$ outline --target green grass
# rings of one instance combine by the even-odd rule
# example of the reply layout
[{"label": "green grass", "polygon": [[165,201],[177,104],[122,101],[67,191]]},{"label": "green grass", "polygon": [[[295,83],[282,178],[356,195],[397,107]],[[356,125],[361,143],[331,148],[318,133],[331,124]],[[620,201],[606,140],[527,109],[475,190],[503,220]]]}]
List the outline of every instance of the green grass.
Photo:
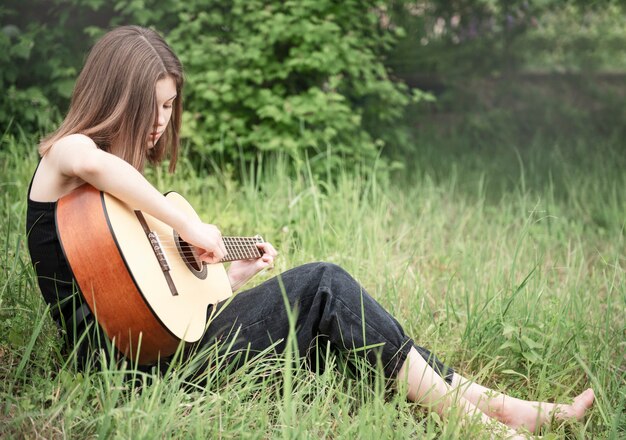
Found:
[{"label": "green grass", "polygon": [[[149,177],[161,190],[174,189],[184,194],[204,218],[219,225],[228,234],[261,234],[281,252],[275,273],[315,259],[334,262],[348,269],[405,327],[408,333],[466,376],[517,397],[562,401],[593,385],[598,401],[584,423],[548,426],[547,438],[620,438],[626,435],[625,404],[626,298],[625,215],[626,161],[612,145],[530,145],[523,151],[507,148],[477,149],[462,143],[448,147],[423,141],[419,157],[407,161],[406,176],[379,181],[365,164],[358,179],[342,172],[315,178],[304,160],[293,173],[287,160],[280,157],[252,170],[244,167],[240,184],[224,169],[200,176],[183,158],[176,178],[159,169],[149,171]],[[318,375],[303,369],[288,351],[281,359],[256,358],[238,372],[209,371],[204,387],[188,383],[184,364],[160,377],[135,372],[135,382],[128,381],[127,372],[115,368],[79,373],[59,355],[60,339],[42,303],[25,246],[24,225],[26,189],[37,160],[33,140],[3,137],[0,151],[0,438],[94,438],[481,438],[476,425],[462,427],[455,417],[447,424],[396,394],[385,393],[380,378],[345,374],[346,360],[332,357],[333,367]],[[253,282],[260,282],[272,274],[266,272]]]}]

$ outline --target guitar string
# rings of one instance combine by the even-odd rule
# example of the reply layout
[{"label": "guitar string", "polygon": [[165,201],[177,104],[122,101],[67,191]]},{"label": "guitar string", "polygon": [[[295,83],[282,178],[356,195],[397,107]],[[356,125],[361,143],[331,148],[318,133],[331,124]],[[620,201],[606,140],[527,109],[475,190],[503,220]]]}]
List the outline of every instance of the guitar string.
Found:
[{"label": "guitar string", "polygon": [[[260,254],[260,249],[255,246],[232,246],[226,245],[227,255],[229,255],[232,253],[243,253]],[[189,252],[183,248],[179,248],[179,246],[175,244],[162,244],[159,249],[168,250],[172,250],[179,249],[182,253]]]},{"label": "guitar string", "polygon": [[[262,243],[262,241],[258,241],[257,239],[252,237],[250,238],[247,237],[239,238],[235,241],[227,237],[223,237],[223,239],[225,246],[240,246],[238,245],[253,246],[258,243]],[[177,247],[176,243],[174,242],[172,238],[168,237],[164,241],[170,242],[172,243],[168,245],[172,247]],[[164,238],[159,235],[156,231],[155,234],[160,240]]]},{"label": "guitar string", "polygon": [[[260,249],[255,245],[261,242],[258,237],[233,237],[227,236],[223,238],[226,249],[227,247],[227,253],[221,261],[227,261],[241,259],[251,259],[258,258],[262,255]],[[161,242],[160,249],[165,250],[178,249],[182,253],[184,257],[195,257],[195,252],[180,248],[178,244],[173,241],[175,240],[169,237],[163,241],[158,233],[154,232]]]},{"label": "guitar string", "polygon": [[[255,245],[262,242],[255,242],[237,243],[223,243],[227,249],[230,248],[237,249],[241,247],[242,248],[255,250],[253,249],[260,249]],[[162,240],[159,236],[161,243],[161,249],[169,249],[178,248],[179,245],[171,239]]]},{"label": "guitar string", "polygon": [[[247,248],[249,249],[228,249],[226,255],[222,258],[221,262],[227,262],[237,260],[256,259],[262,256],[262,255],[258,249]],[[195,259],[197,255],[192,251],[180,250],[180,254],[185,258],[193,258]],[[168,249],[172,249],[171,247]]]}]

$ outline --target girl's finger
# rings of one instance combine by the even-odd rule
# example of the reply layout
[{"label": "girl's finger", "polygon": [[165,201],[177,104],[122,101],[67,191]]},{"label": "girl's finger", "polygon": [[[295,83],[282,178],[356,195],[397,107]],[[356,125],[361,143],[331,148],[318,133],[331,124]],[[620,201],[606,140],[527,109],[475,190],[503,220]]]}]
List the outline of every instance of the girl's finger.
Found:
[{"label": "girl's finger", "polygon": [[260,243],[258,244],[260,248],[264,251],[264,253],[268,254],[272,256],[276,256],[277,254],[277,252],[271,244],[267,242],[263,242],[265,243]]}]

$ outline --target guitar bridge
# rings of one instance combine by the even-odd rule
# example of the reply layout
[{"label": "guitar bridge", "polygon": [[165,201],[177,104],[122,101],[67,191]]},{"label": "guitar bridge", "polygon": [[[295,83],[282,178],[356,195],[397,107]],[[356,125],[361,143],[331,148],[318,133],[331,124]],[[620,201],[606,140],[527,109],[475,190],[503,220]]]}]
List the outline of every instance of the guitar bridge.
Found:
[{"label": "guitar bridge", "polygon": [[170,266],[158,236],[155,232],[150,230],[144,216],[140,211],[136,210],[135,213],[149,241],[157,259],[169,288],[172,295],[177,297],[178,292],[176,287],[170,274]]},{"label": "guitar bridge", "polygon": [[163,271],[166,272],[170,271],[170,266],[166,256],[163,251],[161,243],[159,238],[157,234],[152,231],[150,231],[147,236],[151,244],[152,248]]}]

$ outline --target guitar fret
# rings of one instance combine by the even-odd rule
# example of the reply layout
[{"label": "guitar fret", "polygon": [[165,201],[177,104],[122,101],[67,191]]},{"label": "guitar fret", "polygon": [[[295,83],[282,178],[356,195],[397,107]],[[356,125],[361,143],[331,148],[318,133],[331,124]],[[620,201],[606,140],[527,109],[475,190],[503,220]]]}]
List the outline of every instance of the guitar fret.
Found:
[{"label": "guitar fret", "polygon": [[238,240],[235,238],[233,238],[232,247],[233,245],[233,256],[240,256],[240,250],[238,244]]},{"label": "guitar fret", "polygon": [[241,246],[245,256],[249,258],[251,257],[251,253],[246,245],[245,240],[241,239],[240,242],[241,242]]},{"label": "guitar fret", "polygon": [[228,254],[221,260],[225,262],[244,259],[255,259],[261,256],[261,251],[257,248],[256,243],[263,241],[258,235],[257,237],[222,237],[224,243]]},{"label": "guitar fret", "polygon": [[249,257],[248,256],[245,249],[242,245],[242,244],[241,240],[237,240],[237,247],[240,257],[245,258]]}]

